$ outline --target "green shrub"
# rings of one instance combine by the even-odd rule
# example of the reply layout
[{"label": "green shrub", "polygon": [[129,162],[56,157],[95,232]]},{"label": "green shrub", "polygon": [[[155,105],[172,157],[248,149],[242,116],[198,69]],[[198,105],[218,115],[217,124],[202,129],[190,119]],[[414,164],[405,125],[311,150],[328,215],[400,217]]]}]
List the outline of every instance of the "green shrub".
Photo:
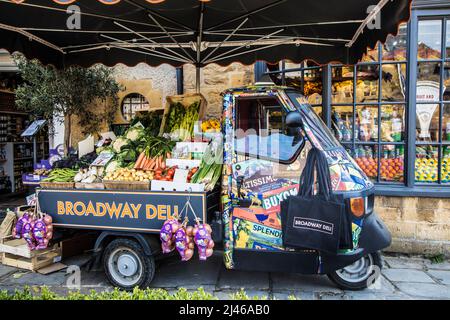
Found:
[{"label": "green shrub", "polygon": [[[88,293],[82,293],[78,291],[70,291],[64,295],[57,294],[46,287],[27,287],[20,290],[16,289],[12,293],[5,290],[0,291],[0,300],[217,300],[218,298],[212,294],[207,292],[202,287],[196,290],[190,291],[182,287],[175,292],[171,293],[164,289],[142,289],[136,288],[130,292],[121,290],[117,288],[110,291],[105,291],[99,292],[92,290]],[[268,297],[249,297],[243,289],[230,295],[230,299],[235,300],[266,300]]]}]

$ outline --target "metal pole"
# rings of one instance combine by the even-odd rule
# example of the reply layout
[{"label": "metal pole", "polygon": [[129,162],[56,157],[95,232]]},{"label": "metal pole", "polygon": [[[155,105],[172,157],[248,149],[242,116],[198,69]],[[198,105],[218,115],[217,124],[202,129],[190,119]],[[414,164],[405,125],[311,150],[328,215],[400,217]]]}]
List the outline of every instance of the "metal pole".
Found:
[{"label": "metal pole", "polygon": [[36,135],[34,135],[33,138],[33,165],[36,166],[37,162],[37,146]]},{"label": "metal pole", "polygon": [[196,65],[196,93],[200,93],[200,73],[201,69],[200,65]]}]

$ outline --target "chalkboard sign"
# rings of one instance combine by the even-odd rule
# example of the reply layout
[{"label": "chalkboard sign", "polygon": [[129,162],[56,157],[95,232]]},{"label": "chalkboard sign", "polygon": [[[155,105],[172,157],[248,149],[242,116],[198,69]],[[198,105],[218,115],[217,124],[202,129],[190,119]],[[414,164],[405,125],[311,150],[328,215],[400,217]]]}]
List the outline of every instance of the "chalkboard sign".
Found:
[{"label": "chalkboard sign", "polygon": [[35,135],[45,124],[46,122],[46,120],[37,120],[33,122],[32,123],[21,135],[23,137],[31,137]]}]

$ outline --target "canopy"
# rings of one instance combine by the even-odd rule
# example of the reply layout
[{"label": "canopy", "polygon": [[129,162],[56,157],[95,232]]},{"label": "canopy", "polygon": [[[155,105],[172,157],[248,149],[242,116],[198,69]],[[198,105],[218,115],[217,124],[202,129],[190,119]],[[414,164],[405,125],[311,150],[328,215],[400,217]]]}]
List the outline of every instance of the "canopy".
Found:
[{"label": "canopy", "polygon": [[247,65],[261,59],[272,64],[285,58],[297,63],[309,58],[320,64],[331,62],[356,63],[368,47],[374,47],[377,41],[384,41],[388,34],[397,34],[398,23],[409,20],[411,0],[347,0],[343,1],[309,0],[107,0],[0,0],[0,47],[12,52],[20,51],[28,58],[37,58],[43,63],[60,67],[72,65],[89,66],[99,62],[111,67],[119,62],[131,66],[143,62],[153,66],[166,63],[176,66],[192,63],[199,67],[209,63],[225,65],[237,61]]}]

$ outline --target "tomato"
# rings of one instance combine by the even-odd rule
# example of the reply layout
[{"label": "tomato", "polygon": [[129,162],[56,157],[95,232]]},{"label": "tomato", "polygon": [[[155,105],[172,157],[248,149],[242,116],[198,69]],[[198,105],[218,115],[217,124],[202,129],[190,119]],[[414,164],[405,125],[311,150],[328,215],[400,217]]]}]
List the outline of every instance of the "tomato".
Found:
[{"label": "tomato", "polygon": [[162,175],[162,172],[164,172],[160,169],[159,169],[155,171],[155,174],[158,175]]},{"label": "tomato", "polygon": [[173,176],[175,171],[174,169],[169,169],[167,172],[168,175]]},{"label": "tomato", "polygon": [[157,180],[162,180],[162,176],[159,174],[155,174],[154,178]]}]

